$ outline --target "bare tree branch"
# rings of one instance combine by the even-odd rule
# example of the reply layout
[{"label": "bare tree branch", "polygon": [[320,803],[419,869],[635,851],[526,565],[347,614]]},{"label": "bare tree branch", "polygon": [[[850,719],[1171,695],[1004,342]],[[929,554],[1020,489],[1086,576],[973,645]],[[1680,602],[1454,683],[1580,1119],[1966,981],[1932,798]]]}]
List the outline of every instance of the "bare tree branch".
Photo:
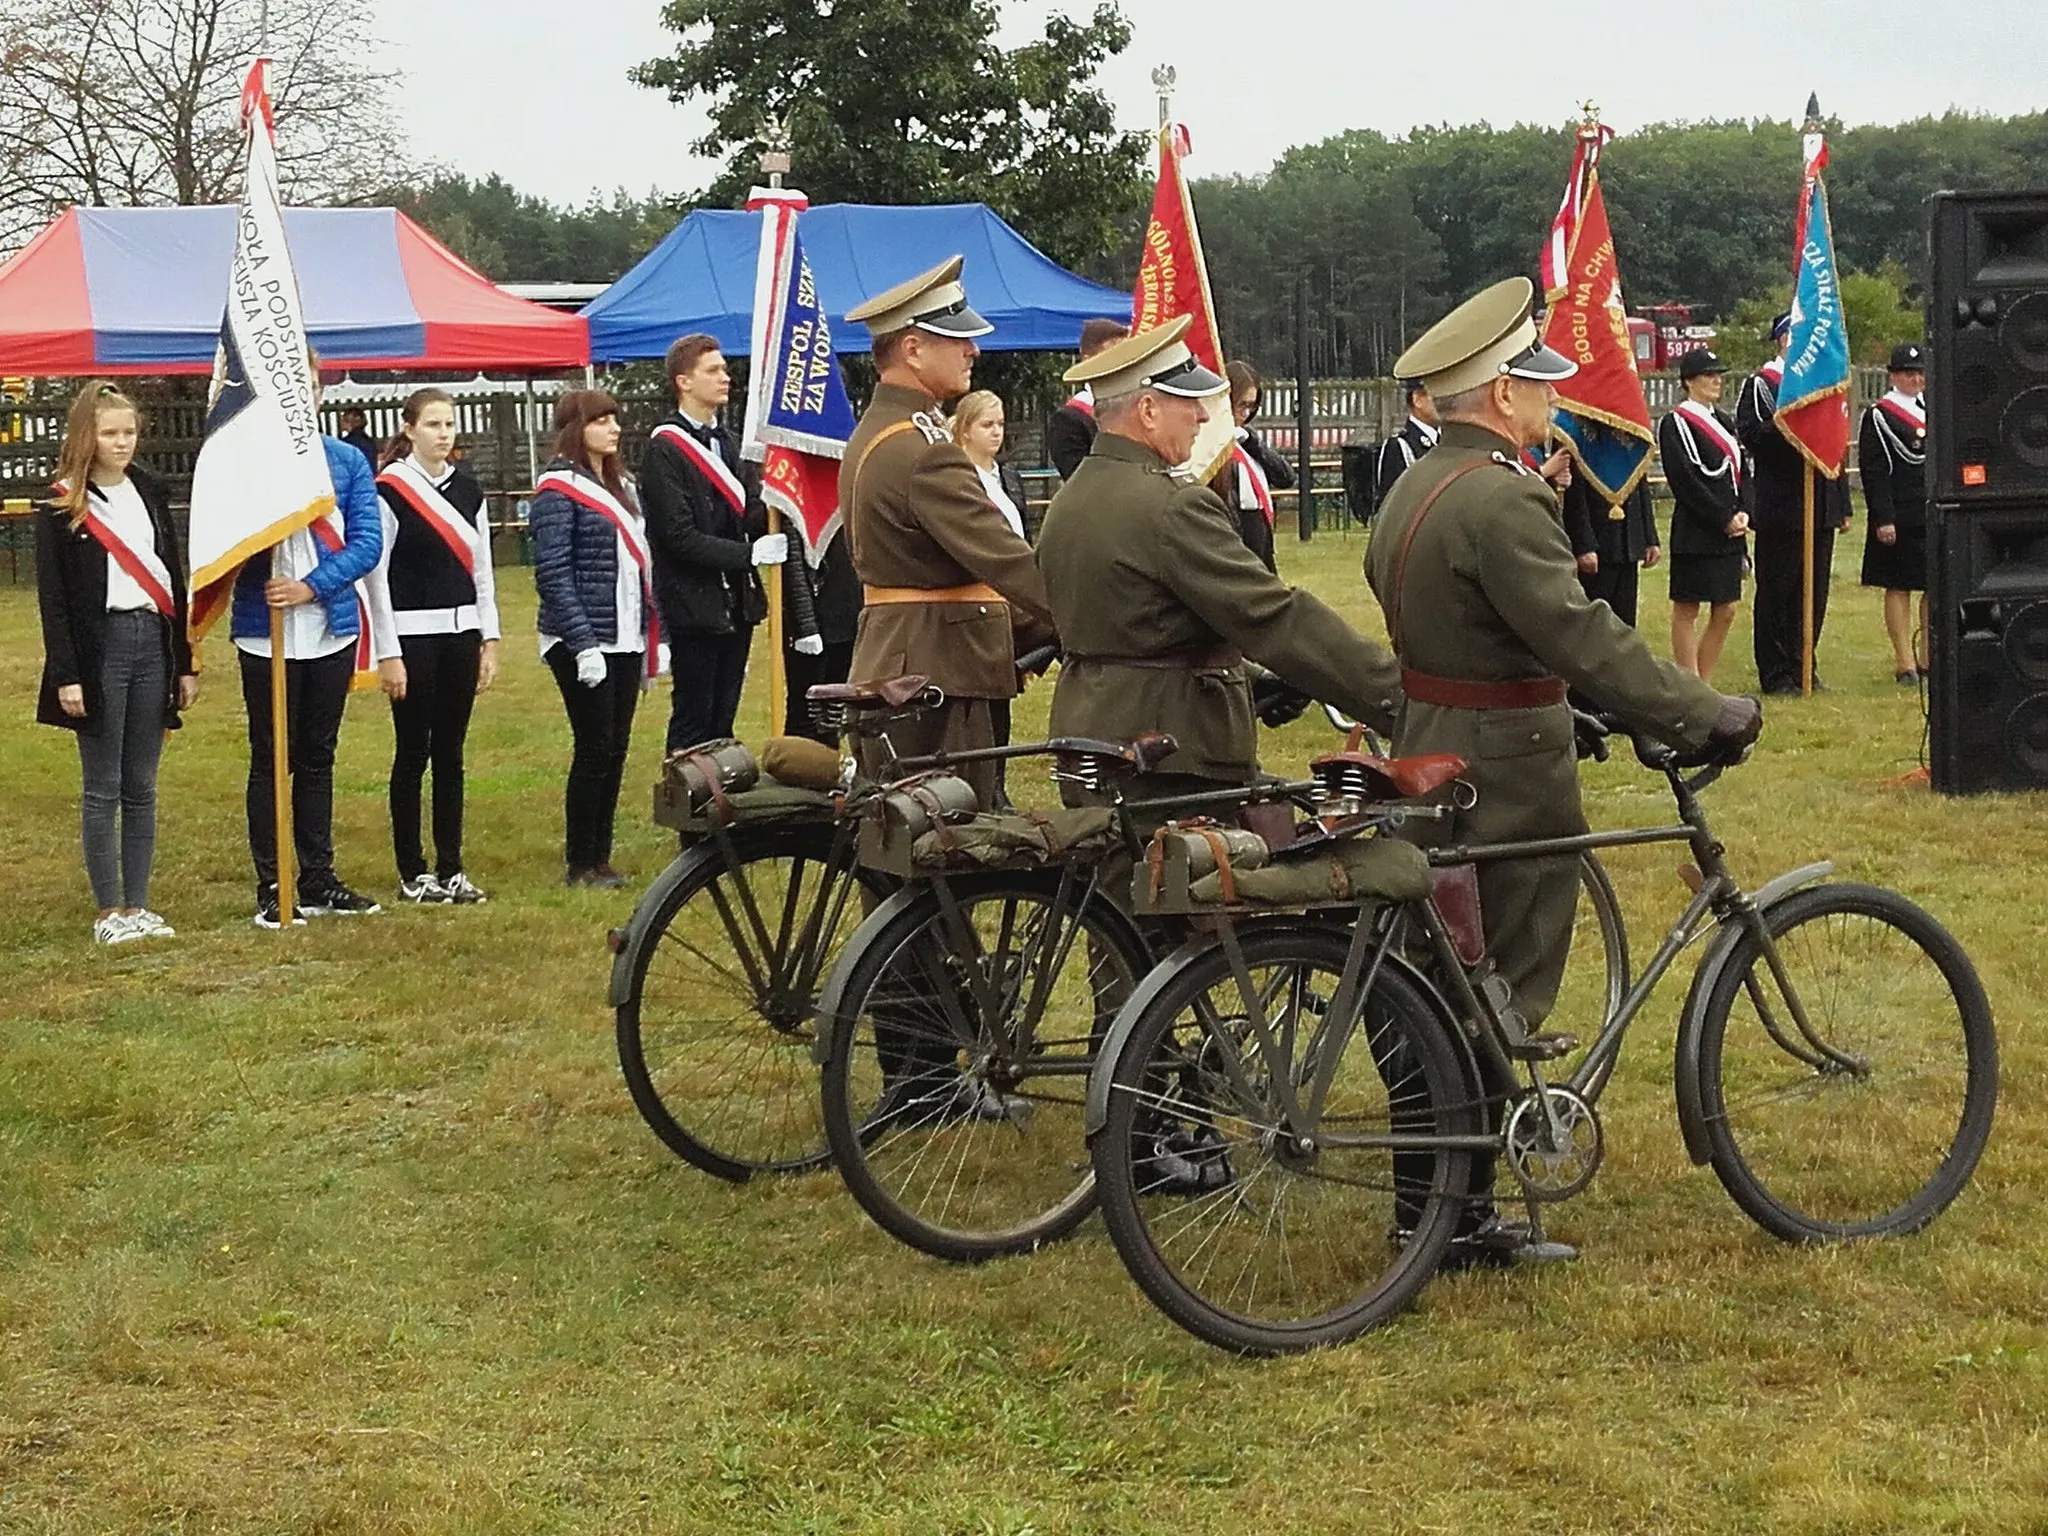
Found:
[{"label": "bare tree branch", "polygon": [[[0,0],[0,255],[14,248],[67,205],[168,205],[232,201],[240,192],[242,153],[238,111],[241,77],[258,50],[262,0]],[[392,90],[396,75],[364,61],[359,41],[371,28],[368,0],[268,0],[280,179],[289,202],[321,204],[360,202],[407,179],[412,169],[396,140]]]}]

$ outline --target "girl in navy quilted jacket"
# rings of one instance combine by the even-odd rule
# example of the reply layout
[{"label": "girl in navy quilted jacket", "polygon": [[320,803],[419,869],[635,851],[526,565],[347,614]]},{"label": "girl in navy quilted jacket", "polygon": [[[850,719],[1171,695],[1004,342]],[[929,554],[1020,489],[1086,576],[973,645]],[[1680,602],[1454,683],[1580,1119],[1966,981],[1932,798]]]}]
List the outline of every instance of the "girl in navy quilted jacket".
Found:
[{"label": "girl in navy quilted jacket", "polygon": [[553,458],[539,479],[529,515],[539,610],[539,647],[563,697],[575,743],[565,791],[565,883],[613,888],[625,883],[610,861],[614,820],[638,696],[662,670],[659,622],[651,590],[651,557],[636,494],[618,456],[621,433],[616,400],[604,390],[567,391],[555,405]]}]

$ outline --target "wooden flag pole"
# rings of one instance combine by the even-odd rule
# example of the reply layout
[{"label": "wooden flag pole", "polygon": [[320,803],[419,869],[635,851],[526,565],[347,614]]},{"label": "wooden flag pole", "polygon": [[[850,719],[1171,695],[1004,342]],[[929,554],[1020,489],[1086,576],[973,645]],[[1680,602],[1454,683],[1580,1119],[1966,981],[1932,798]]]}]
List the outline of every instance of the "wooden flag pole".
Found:
[{"label": "wooden flag pole", "polygon": [[[775,736],[783,731],[786,718],[788,684],[784,635],[783,566],[763,566],[768,606],[768,623],[770,650],[770,715],[768,733]],[[766,529],[771,536],[782,530],[779,510],[771,503],[766,508]]]},{"label": "wooden flag pole", "polygon": [[1810,696],[1813,690],[1815,635],[1815,520],[1814,470],[1808,465],[1802,464],[1803,497],[1802,608],[1801,695]]},{"label": "wooden flag pole", "polygon": [[[272,759],[277,886],[280,931],[289,931],[296,908],[297,875],[291,799],[286,646],[286,609],[274,606],[269,608],[271,705],[273,742]],[[272,551],[272,575],[274,580],[282,574],[282,544]]]}]

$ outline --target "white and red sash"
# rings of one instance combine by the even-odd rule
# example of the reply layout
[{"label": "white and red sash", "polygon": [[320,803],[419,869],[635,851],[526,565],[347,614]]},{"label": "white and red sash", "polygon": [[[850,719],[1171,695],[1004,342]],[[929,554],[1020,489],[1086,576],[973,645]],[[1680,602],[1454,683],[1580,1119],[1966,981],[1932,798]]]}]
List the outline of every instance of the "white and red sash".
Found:
[{"label": "white and red sash", "polygon": [[[126,541],[115,528],[91,510],[90,489],[82,523],[85,529],[129,578],[136,583],[163,617],[175,620],[176,610],[169,570],[152,546],[136,546]],[[61,481],[54,487],[60,497],[65,494],[67,487]]]},{"label": "white and red sash", "polygon": [[[369,614],[359,582],[354,589],[358,619],[358,629],[354,649],[354,670],[358,681],[351,686],[363,686],[361,679],[374,676],[376,671]],[[314,539],[328,556],[338,553],[344,548],[346,540],[344,520],[338,510],[331,510],[313,521],[310,527]]]},{"label": "white and red sash", "polygon": [[744,518],[746,509],[746,492],[742,483],[719,454],[715,453],[688,432],[672,423],[658,424],[652,431],[653,439],[666,441],[677,447],[692,464],[699,469],[731,507],[736,516]]},{"label": "white and red sash", "polygon": [[1233,447],[1233,458],[1251,491],[1256,505],[1270,527],[1275,522],[1275,509],[1269,480],[1261,464],[1240,442]]},{"label": "white and red sash", "polygon": [[378,485],[390,489],[434,531],[473,581],[476,573],[476,557],[472,526],[422,471],[405,459],[387,466],[377,477]]},{"label": "white and red sash", "polygon": [[1698,401],[1687,399],[1674,407],[1692,432],[1704,436],[1721,450],[1725,457],[1733,483],[1739,486],[1741,479],[1739,443],[1712,408]]},{"label": "white and red sash", "polygon": [[1757,376],[1763,378],[1770,387],[1774,399],[1782,383],[1784,372],[1784,361],[1780,358],[1774,358],[1761,366],[1757,371]]},{"label": "white and red sash", "polygon": [[1066,406],[1075,410],[1092,420],[1095,415],[1095,410],[1091,395],[1085,392],[1076,394],[1066,402]]},{"label": "white and red sash", "polygon": [[652,556],[641,517],[620,502],[600,481],[562,470],[550,470],[539,476],[535,491],[552,489],[608,521],[636,567],[640,578],[645,636],[644,676],[649,686],[659,674],[660,625],[652,587]]},{"label": "white and red sash", "polygon": [[1906,396],[1902,392],[1890,391],[1876,403],[1901,429],[1910,445],[1917,447],[1924,444],[1927,422],[1924,400]]}]

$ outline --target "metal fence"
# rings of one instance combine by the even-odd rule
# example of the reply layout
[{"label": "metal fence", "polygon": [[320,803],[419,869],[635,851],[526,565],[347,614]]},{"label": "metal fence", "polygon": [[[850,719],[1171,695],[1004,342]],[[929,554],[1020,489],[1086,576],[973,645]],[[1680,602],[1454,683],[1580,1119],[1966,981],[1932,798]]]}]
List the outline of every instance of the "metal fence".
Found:
[{"label": "metal fence", "polygon": [[[524,509],[538,471],[550,459],[554,397],[570,385],[555,380],[515,384],[478,379],[440,386],[455,396],[462,457],[484,488],[502,562],[525,559]],[[33,581],[32,502],[48,493],[63,429],[64,404],[0,404],[0,583]],[[1352,438],[1378,439],[1397,430],[1406,413],[1400,390],[1387,379],[1329,379],[1312,382],[1312,443],[1317,526],[1328,530],[1348,526],[1340,492],[1339,451]],[[203,431],[205,404],[198,399],[144,400],[143,446],[137,462],[168,481],[181,514]],[[331,386],[323,401],[323,426],[333,433],[344,408],[364,410],[370,434],[382,443],[397,433],[403,399],[417,383]],[[1044,417],[1014,413],[1006,457],[1021,467],[1031,500],[1047,499],[1060,482],[1042,457]],[[648,389],[619,390],[627,467],[635,469],[652,425],[671,408],[667,399]],[[1292,458],[1296,439],[1294,381],[1277,378],[1266,384],[1259,428],[1278,450]],[[1654,419],[1660,419],[1680,395],[1674,374],[1652,374],[1643,380]],[[1863,369],[1855,375],[1851,407],[1858,412],[1886,388],[1883,369]],[[1281,497],[1283,515],[1292,515],[1296,497],[1288,492]],[[1741,376],[1730,375],[1727,399],[1732,401]]]}]

